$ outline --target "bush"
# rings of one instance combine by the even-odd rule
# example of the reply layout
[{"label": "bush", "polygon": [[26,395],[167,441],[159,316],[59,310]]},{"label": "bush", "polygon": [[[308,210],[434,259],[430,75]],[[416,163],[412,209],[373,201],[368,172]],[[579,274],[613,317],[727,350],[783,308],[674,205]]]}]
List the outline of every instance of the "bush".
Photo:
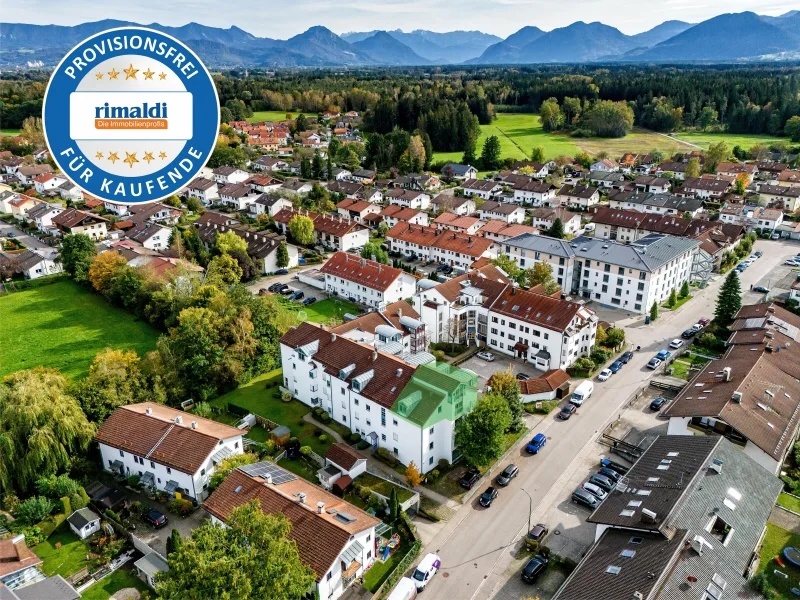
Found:
[{"label": "bush", "polygon": [[110,509],[107,509],[104,514],[108,519],[120,524],[122,523],[122,520],[119,514],[114,511]]},{"label": "bush", "polygon": [[356,444],[361,441],[361,435],[356,432],[352,432],[347,436],[347,440],[352,444]]},{"label": "bush", "polygon": [[288,391],[283,391],[281,394],[281,398],[283,402],[291,402],[291,401],[293,397],[292,393]]},{"label": "bush", "polygon": [[437,480],[439,478],[441,474],[439,470],[435,468],[429,472],[427,476],[433,480]]},{"label": "bush", "polygon": [[449,470],[451,466],[447,459],[443,458],[439,460],[437,464],[437,468],[442,472]]},{"label": "bush", "polygon": [[212,410],[210,405],[206,402],[199,402],[194,408],[193,412],[196,415],[203,418],[210,418],[212,415]]},{"label": "bush", "polygon": [[3,496],[3,506],[6,511],[13,515],[15,514],[20,504],[20,501],[17,495],[12,493],[8,493]]},{"label": "bush", "polygon": [[394,467],[398,465],[399,463],[398,459],[388,450],[382,447],[378,447],[374,453],[377,458],[389,466]]},{"label": "bush", "polygon": [[90,499],[88,495],[83,486],[81,486],[78,490],[78,494],[80,495],[81,499],[84,504],[84,506],[88,506],[90,502]]},{"label": "bush", "polygon": [[367,486],[362,486],[359,491],[359,496],[364,502],[368,502],[372,496],[372,489]]},{"label": "bush", "polygon": [[130,475],[127,479],[127,485],[133,488],[135,488],[139,486],[140,480],[141,479],[139,475],[133,474],[134,475]]},{"label": "bush", "polygon": [[606,362],[610,356],[610,353],[606,350],[598,346],[595,346],[590,353],[590,357],[591,361],[597,365],[601,364]]},{"label": "bush", "polygon": [[53,511],[55,505],[50,499],[43,496],[36,496],[27,499],[18,506],[17,513],[17,518],[26,523],[33,524],[43,520]]},{"label": "bush", "polygon": [[177,514],[182,517],[188,516],[192,512],[193,508],[193,504],[191,501],[181,498],[175,498],[168,503],[167,507],[169,511]]},{"label": "bush", "polygon": [[65,522],[67,515],[60,513],[47,518],[34,526],[39,529],[44,539],[48,538]]},{"label": "bush", "polygon": [[771,600],[774,596],[769,580],[765,572],[760,572],[749,580],[748,583],[751,588],[768,600]]},{"label": "bush", "polygon": [[312,449],[311,447],[306,445],[307,446],[304,446],[300,447],[300,454],[305,457],[309,457],[312,453]]},{"label": "bush", "polygon": [[356,446],[358,450],[364,450],[368,449],[371,445],[368,441],[364,440],[359,441]]},{"label": "bush", "polygon": [[18,521],[8,524],[8,528],[15,533],[20,533],[25,535],[25,540],[28,547],[31,548],[45,541],[46,537],[43,533],[38,525],[28,526],[24,526]]},{"label": "bush", "polygon": [[59,498],[70,495],[77,492],[80,485],[79,483],[65,474],[57,476],[52,475],[38,479],[35,484],[39,494],[52,498]]},{"label": "bush", "polygon": [[62,512],[68,516],[72,514],[73,510],[69,496],[65,496],[59,499],[62,507]]},{"label": "bush", "polygon": [[322,443],[327,443],[329,439],[328,435],[324,434],[323,434],[319,436],[319,441]]}]

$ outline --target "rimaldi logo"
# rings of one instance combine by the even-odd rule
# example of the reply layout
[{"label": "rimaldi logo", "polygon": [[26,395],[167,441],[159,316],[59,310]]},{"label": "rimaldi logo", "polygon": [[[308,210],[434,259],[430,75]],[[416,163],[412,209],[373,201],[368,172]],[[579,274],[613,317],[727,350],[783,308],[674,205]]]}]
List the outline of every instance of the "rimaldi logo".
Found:
[{"label": "rimaldi logo", "polygon": [[207,162],[216,140],[219,120],[219,105],[213,80],[196,55],[181,42],[155,30],[133,27],[105,31],[86,40],[77,46],[62,60],[50,80],[43,109],[45,133],[52,155],[66,176],[86,192],[106,201],[129,204],[157,201],[183,189]]}]

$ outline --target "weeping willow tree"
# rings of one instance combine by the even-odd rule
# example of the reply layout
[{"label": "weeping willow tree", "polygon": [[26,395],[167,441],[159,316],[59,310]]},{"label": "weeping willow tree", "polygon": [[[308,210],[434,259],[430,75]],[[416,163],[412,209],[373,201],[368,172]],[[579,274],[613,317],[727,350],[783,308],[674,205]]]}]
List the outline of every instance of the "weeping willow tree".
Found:
[{"label": "weeping willow tree", "polygon": [[25,491],[40,477],[61,472],[67,468],[73,456],[86,449],[94,434],[94,425],[89,422],[78,403],[67,391],[69,382],[58,370],[41,367],[20,371],[7,376],[0,385],[0,491],[12,490]]}]

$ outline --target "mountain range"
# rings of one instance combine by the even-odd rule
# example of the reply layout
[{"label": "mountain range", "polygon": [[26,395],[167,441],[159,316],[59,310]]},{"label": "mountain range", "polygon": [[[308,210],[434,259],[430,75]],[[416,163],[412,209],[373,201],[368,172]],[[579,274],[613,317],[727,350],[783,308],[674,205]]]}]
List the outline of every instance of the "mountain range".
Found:
[{"label": "mountain range", "polygon": [[[484,65],[609,62],[651,62],[655,63],[744,61],[800,58],[800,11],[791,11],[778,17],[762,16],[752,12],[725,14],[694,24],[675,20],[664,22],[643,33],[627,35],[607,24],[578,22],[547,32],[535,26],[527,25],[505,39],[478,31],[455,31],[449,32],[382,30],[346,33],[340,36],[322,26],[315,26],[286,40],[257,37],[235,26],[225,29],[192,23],[179,27],[162,26],[156,23],[146,25],[187,42],[211,68],[243,68],[426,66],[454,64]],[[54,66],[67,51],[86,37],[107,29],[138,24],[111,19],[71,26],[0,23],[0,68],[25,67],[29,62],[40,61],[46,66]]]}]

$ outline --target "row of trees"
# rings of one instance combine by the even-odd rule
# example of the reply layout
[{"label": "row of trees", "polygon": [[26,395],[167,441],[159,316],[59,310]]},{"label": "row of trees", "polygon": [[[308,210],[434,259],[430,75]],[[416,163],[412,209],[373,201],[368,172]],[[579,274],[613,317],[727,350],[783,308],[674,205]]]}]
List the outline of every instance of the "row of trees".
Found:
[{"label": "row of trees", "polygon": [[560,104],[556,98],[549,98],[542,103],[539,112],[543,127],[545,131],[569,130],[577,137],[623,137],[632,129],[634,122],[634,111],[626,102],[615,102],[608,100],[601,100],[593,102],[583,101],[579,98],[565,97]]}]

